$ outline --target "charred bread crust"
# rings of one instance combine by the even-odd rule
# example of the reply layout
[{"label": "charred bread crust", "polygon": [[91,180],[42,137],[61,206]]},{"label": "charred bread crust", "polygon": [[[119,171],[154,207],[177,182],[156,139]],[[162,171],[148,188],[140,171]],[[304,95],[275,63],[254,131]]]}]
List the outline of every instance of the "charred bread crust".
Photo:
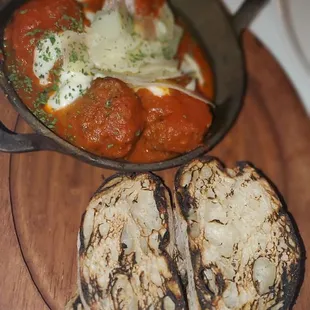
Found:
[{"label": "charred bread crust", "polygon": [[[99,303],[110,299],[114,309],[121,309],[120,305],[123,301],[123,294],[128,294],[128,299],[139,303],[139,309],[147,309],[151,299],[155,309],[168,309],[171,304],[177,309],[186,309],[182,285],[174,261],[167,252],[166,248],[170,241],[168,214],[167,208],[171,207],[169,192],[160,178],[150,173],[134,173],[130,174],[117,174],[107,179],[94,195],[83,217],[79,234],[78,248],[79,274],[79,291],[85,309],[111,309],[110,304],[103,305]],[[114,207],[124,199],[127,199],[130,195],[131,208],[141,208],[141,211],[137,210],[135,221],[137,227],[145,227],[156,220],[156,226],[160,220],[160,228],[146,227],[151,231],[152,235],[156,233],[156,229],[160,229],[155,242],[156,249],[149,245],[152,241],[150,236],[146,237],[149,242],[145,245],[147,254],[142,253],[140,258],[136,255],[135,248],[130,253],[132,245],[125,244],[122,240],[126,222],[118,221],[123,215],[117,216],[116,221],[106,222],[106,217],[99,214]],[[152,261],[157,266],[160,273],[161,284],[156,291],[153,281],[150,285],[150,276],[145,270],[152,267]],[[106,264],[92,269],[90,265],[97,262],[92,256],[96,249],[110,245],[110,249],[105,249],[102,256],[98,260],[106,260]],[[140,205],[149,203],[149,200],[141,201],[145,198],[144,194],[153,201],[155,210],[151,209],[149,214]],[[97,215],[101,216],[99,224],[107,227],[108,232],[102,233],[95,223]],[[109,269],[107,282],[100,278],[104,273],[99,270],[105,266]],[[146,280],[152,289],[145,291],[142,285]],[[112,258],[114,253],[111,248],[117,246],[117,260]],[[139,212],[144,212],[144,222],[140,224]],[[91,218],[94,224],[90,232],[88,226],[89,218]],[[134,291],[141,292],[141,296],[132,297]],[[124,219],[130,211],[130,210],[124,210]],[[154,215],[157,210],[159,218],[153,219]],[[144,231],[140,231],[141,242]],[[134,287],[138,281],[140,287]],[[149,264],[144,266],[144,260]],[[104,200],[107,196],[108,202]],[[151,218],[147,219],[148,214]]]},{"label": "charred bread crust", "polygon": [[77,291],[71,299],[70,299],[65,307],[65,310],[84,310],[84,309],[80,296],[78,292]]},{"label": "charred bread crust", "polygon": [[[170,222],[168,220],[167,205],[170,204],[171,199],[170,190],[165,185],[162,179],[158,176],[150,172],[146,173],[117,173],[105,179],[104,181],[95,192],[91,198],[91,201],[95,199],[99,196],[103,194],[111,188],[117,185],[123,181],[123,180],[128,179],[135,180],[138,176],[145,175],[151,180],[155,182],[156,186],[154,192],[154,196],[156,201],[158,202],[157,205],[159,212],[164,214],[166,223]],[[85,249],[84,238],[80,229],[79,233],[79,240],[80,244],[79,248],[82,253]],[[169,228],[165,237],[162,241],[161,245],[164,245],[169,239]],[[81,221],[80,228],[84,220],[85,215],[87,211],[85,211],[82,216]]]},{"label": "charred bread crust", "polygon": [[[225,194],[229,195],[234,195],[233,190],[242,190],[242,186],[246,187],[247,183],[252,184],[259,184],[264,190],[266,194],[273,204],[277,206],[277,210],[272,215],[270,220],[279,223],[280,235],[283,234],[287,237],[286,242],[287,250],[290,254],[288,258],[292,260],[276,266],[276,270],[281,269],[281,279],[280,283],[275,283],[268,293],[272,301],[279,305],[277,309],[290,309],[296,297],[302,281],[302,271],[304,262],[303,258],[304,254],[301,239],[296,228],[289,215],[285,210],[285,205],[279,196],[274,186],[256,169],[248,163],[240,161],[235,169],[226,169],[217,159],[207,156],[195,160],[179,169],[175,178],[175,187],[176,207],[180,209],[181,213],[188,224],[188,233],[190,236],[192,222],[189,218],[194,210],[200,209],[198,199],[193,192],[190,192],[193,180],[201,171],[205,166],[212,167],[212,174],[199,180],[201,186],[207,185],[212,190],[212,183],[217,182],[217,175],[233,180],[248,175],[248,178],[243,181],[246,183],[241,183],[239,189],[232,188],[232,191]],[[203,259],[202,249],[195,245],[195,238],[192,238],[190,248],[191,256],[194,272],[194,279],[199,302],[202,309],[221,309],[220,300],[228,286],[224,279],[225,278],[216,264],[207,266],[202,263]],[[212,270],[214,280],[217,288],[215,293],[206,284],[203,273],[206,268],[210,274]],[[255,298],[246,305],[253,309],[259,309],[259,300]],[[261,298],[265,298],[267,293]],[[254,260],[252,270],[254,268]]]}]

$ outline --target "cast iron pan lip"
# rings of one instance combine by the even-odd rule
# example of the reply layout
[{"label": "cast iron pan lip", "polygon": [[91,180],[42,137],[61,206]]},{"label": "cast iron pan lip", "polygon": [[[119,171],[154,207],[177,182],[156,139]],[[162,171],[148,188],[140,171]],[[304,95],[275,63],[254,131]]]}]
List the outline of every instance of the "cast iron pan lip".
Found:
[{"label": "cast iron pan lip", "polygon": [[[40,139],[45,140],[48,147],[43,150],[54,151],[75,157],[85,162],[94,166],[115,170],[133,172],[156,171],[177,167],[205,154],[213,149],[226,135],[234,124],[242,108],[246,85],[246,74],[244,53],[237,34],[234,29],[228,14],[223,14],[227,20],[226,22],[231,26],[231,32],[235,39],[236,45],[239,49],[241,66],[240,67],[240,74],[243,78],[240,81],[240,88],[236,90],[239,98],[237,106],[231,111],[232,115],[229,116],[229,121],[218,131],[203,145],[189,152],[168,160],[154,163],[132,163],[124,161],[110,159],[98,156],[71,144],[53,132],[37,119],[19,97],[8,79],[3,62],[0,66],[0,75],[4,76],[0,86],[12,105],[19,114],[30,126],[36,133],[40,135]],[[0,39],[0,46],[3,47],[3,36]],[[211,69],[214,73],[214,65],[211,60]],[[216,77],[215,80],[215,95],[217,93]],[[2,31],[7,25],[0,25]],[[207,132],[206,137],[209,137]]]}]

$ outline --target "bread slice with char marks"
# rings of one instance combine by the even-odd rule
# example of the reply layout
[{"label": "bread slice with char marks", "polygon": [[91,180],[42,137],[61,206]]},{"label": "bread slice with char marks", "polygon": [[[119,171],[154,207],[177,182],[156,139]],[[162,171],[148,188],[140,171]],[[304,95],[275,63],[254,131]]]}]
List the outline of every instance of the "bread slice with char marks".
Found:
[{"label": "bread slice with char marks", "polygon": [[116,309],[140,309],[247,310],[285,310],[290,309],[302,280],[302,256],[299,236],[272,185],[254,168],[247,164],[239,164],[235,169],[225,169],[216,158],[205,157],[195,160],[180,168],[176,174],[174,196],[175,205],[172,209],[170,194],[161,179],[150,173],[136,174],[120,174],[107,179],[92,199],[83,217],[78,242],[78,278],[79,294],[68,304],[67,309]]},{"label": "bread slice with char marks", "polygon": [[170,238],[167,208],[171,208],[169,192],[160,179],[154,175],[149,173],[142,174],[122,174],[114,176],[106,181],[92,199],[83,217],[78,242],[78,282],[81,301],[85,309],[102,309],[106,310],[113,309],[162,309],[166,310],[181,309],[186,309],[186,305],[179,276],[174,262],[166,250],[170,242]]},{"label": "bread slice with char marks", "polygon": [[176,237],[179,253],[178,265],[181,273],[186,279],[187,287],[187,296],[191,309],[205,309],[215,310],[241,309],[282,310],[290,309],[300,282],[300,267],[301,255],[299,241],[289,217],[285,211],[277,194],[267,180],[263,177],[251,166],[247,164],[242,164],[233,169],[224,169],[218,160],[208,157],[195,160],[181,168],[176,175],[175,184],[176,207],[173,214],[176,219]]}]

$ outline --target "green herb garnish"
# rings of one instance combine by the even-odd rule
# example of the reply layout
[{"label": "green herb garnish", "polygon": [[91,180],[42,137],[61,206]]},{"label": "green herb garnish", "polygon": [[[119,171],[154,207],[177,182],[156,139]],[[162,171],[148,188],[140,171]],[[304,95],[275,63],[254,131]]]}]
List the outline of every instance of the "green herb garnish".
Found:
[{"label": "green herb garnish", "polygon": [[147,55],[140,50],[138,52],[129,54],[129,60],[132,62],[142,61]]},{"label": "green herb garnish", "polygon": [[75,50],[71,51],[71,52],[69,56],[69,61],[74,63],[78,61],[79,60],[77,52]]},{"label": "green herb garnish", "polygon": [[[63,15],[62,18],[64,20],[66,20],[70,22],[71,23],[70,27],[71,29],[76,31],[81,32],[85,29],[84,28],[82,17],[81,17],[78,19],[72,17],[67,15]],[[62,30],[66,30],[68,29],[64,29]],[[64,28],[66,27],[61,27]]]},{"label": "green herb garnish", "polygon": [[44,30],[39,29],[35,29],[26,33],[26,36],[33,36],[37,34],[42,32]]},{"label": "green herb garnish", "polygon": [[54,34],[50,34],[48,37],[52,44],[53,46],[56,41],[56,38]]},{"label": "green herb garnish", "polygon": [[110,108],[112,105],[112,101],[111,100],[107,100],[105,104],[105,107]]},{"label": "green herb garnish", "polygon": [[50,129],[54,129],[57,123],[57,119],[51,114],[49,114],[42,109],[38,108],[33,111],[33,114],[46,126]]},{"label": "green herb garnish", "polygon": [[163,56],[164,54],[165,59],[170,60],[172,59],[174,55],[173,56],[173,51],[171,47],[167,46],[166,46],[162,48]]},{"label": "green herb garnish", "polygon": [[107,147],[107,149],[111,149],[114,145],[115,144],[108,144]]}]

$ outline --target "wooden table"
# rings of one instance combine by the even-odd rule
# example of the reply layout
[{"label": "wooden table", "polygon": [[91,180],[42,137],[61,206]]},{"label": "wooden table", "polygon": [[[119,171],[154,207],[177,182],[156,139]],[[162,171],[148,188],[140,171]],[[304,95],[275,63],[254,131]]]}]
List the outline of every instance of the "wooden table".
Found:
[{"label": "wooden table", "polygon": [[[75,287],[75,242],[80,216],[86,206],[89,195],[99,184],[102,175],[107,176],[113,172],[88,166],[68,157],[57,154],[42,152],[43,153],[16,155],[0,154],[0,215],[1,221],[0,236],[0,310],[24,310],[49,309],[42,296],[52,309],[61,309]],[[245,106],[236,125],[231,132],[212,153],[219,157],[230,166],[237,160],[247,160],[252,162],[272,179],[282,193],[297,223],[306,248],[310,251],[310,123],[292,87],[276,62],[260,43],[247,32],[244,36],[249,79]],[[310,309],[310,265],[307,261],[305,279],[295,309],[302,310]],[[1,96],[1,120],[12,130],[15,126],[17,116],[5,98]],[[173,170],[159,173],[167,180],[172,178]],[[19,131],[28,131],[27,126],[20,121],[18,127]],[[59,185],[51,194],[49,182]],[[18,230],[18,240],[14,224]],[[24,260],[26,260],[31,277]],[[21,253],[20,244],[23,252],[24,258]],[[64,240],[58,237],[64,235]]]}]

